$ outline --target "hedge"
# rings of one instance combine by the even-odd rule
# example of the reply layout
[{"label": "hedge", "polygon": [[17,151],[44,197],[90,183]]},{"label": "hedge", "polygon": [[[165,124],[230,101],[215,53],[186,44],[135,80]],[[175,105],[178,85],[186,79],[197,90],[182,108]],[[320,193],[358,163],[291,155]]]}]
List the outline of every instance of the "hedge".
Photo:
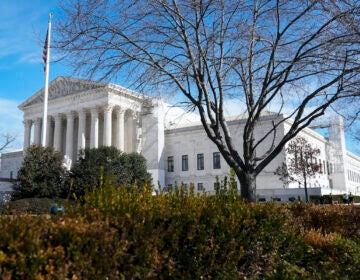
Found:
[{"label": "hedge", "polygon": [[146,187],[140,189],[135,186],[129,191],[126,187],[114,188],[108,180],[104,188],[86,194],[84,203],[62,215],[57,215],[50,217],[23,215],[13,216],[1,215],[0,220],[2,227],[0,234],[0,277],[8,279],[226,279],[357,279],[360,272],[360,234],[359,229],[360,209],[355,206],[323,205],[325,206],[301,205],[252,204],[246,203],[236,194],[222,192],[215,196],[197,195],[182,189],[173,192],[153,195],[151,189]]}]

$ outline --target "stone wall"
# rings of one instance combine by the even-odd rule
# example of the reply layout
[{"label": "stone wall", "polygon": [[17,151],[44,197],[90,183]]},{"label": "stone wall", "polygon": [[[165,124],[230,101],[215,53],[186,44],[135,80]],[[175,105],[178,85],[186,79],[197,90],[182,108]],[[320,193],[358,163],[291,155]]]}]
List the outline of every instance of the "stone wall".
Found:
[{"label": "stone wall", "polygon": [[18,170],[20,169],[23,159],[23,151],[21,150],[17,151],[6,153],[1,154],[0,178],[11,179],[16,179],[17,177]]}]

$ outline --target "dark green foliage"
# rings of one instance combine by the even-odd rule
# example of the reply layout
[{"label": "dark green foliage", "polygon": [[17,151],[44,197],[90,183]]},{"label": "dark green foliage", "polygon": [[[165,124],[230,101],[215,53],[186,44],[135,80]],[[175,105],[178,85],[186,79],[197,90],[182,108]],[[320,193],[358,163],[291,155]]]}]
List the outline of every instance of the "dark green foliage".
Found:
[{"label": "dark green foliage", "polygon": [[53,198],[66,195],[64,194],[64,190],[68,176],[68,173],[62,162],[62,155],[51,147],[45,147],[33,145],[27,149],[23,163],[18,173],[19,185],[14,187],[15,191],[13,195],[16,198],[42,197]]},{"label": "dark green foliage", "polygon": [[144,157],[136,153],[127,154],[122,152],[114,147],[102,147],[98,148],[88,149],[83,150],[79,159],[71,168],[72,187],[71,192],[73,192],[79,197],[84,195],[86,189],[93,190],[91,189],[98,188],[103,182],[104,178],[107,178],[113,181],[116,186],[122,185],[129,186],[133,185],[135,182],[140,186],[146,183],[151,183],[151,177],[146,168],[146,161]]}]

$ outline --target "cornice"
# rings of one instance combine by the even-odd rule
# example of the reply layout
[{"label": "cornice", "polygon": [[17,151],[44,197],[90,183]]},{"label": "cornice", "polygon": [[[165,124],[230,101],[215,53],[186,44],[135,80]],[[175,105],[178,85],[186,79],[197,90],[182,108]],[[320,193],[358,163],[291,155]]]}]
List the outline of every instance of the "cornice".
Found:
[{"label": "cornice", "polygon": [[109,83],[110,84],[106,84],[106,88],[107,88],[109,92],[114,94],[123,96],[136,101],[142,102],[147,99],[149,99],[149,97],[145,95],[131,90],[121,86],[115,84]]}]

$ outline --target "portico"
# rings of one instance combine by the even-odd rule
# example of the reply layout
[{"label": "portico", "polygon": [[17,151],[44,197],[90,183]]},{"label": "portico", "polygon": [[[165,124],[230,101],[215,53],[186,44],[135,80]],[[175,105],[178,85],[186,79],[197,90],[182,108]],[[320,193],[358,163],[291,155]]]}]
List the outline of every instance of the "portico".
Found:
[{"label": "portico", "polygon": [[[141,111],[144,98],[137,93],[113,84],[108,84],[63,77],[58,77],[49,86],[49,98],[46,143],[72,160],[76,160],[80,150],[86,148],[96,148],[102,146],[114,146],[125,152],[141,152]],[[43,91],[42,89],[19,106],[24,113],[24,150],[32,144],[40,145],[42,128],[42,101]]]}]

